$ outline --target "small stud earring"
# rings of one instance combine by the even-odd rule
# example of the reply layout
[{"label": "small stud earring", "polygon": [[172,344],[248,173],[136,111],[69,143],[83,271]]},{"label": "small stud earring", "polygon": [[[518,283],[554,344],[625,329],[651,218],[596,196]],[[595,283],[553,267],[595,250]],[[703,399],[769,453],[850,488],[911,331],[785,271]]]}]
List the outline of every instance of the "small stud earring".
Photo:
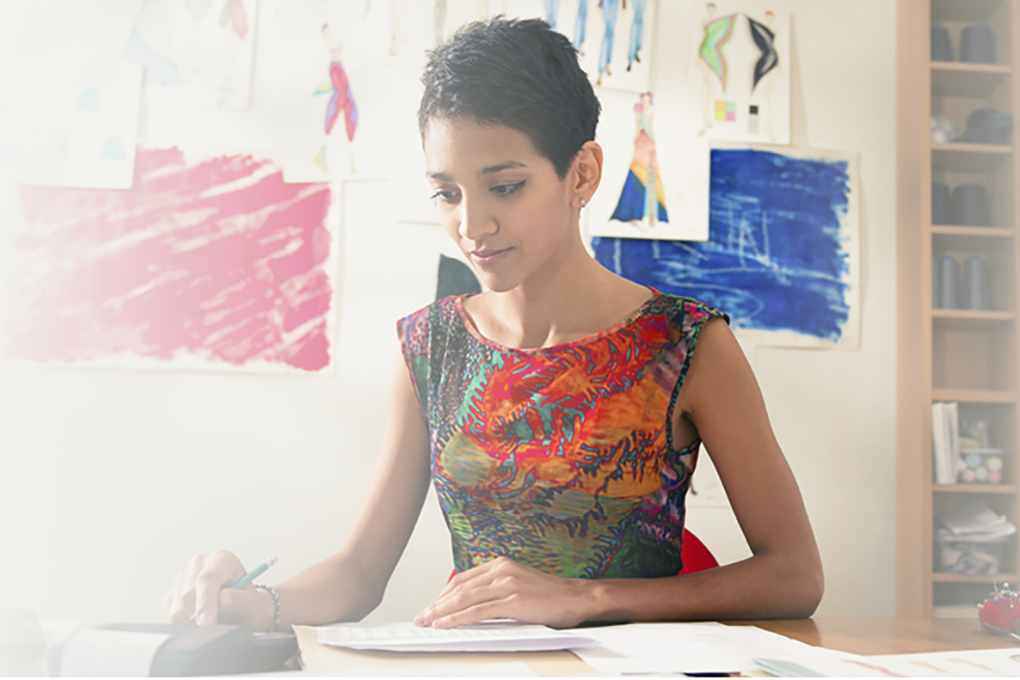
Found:
[{"label": "small stud earring", "polygon": [[586,200],[583,198],[581,198],[580,201],[580,207],[583,208],[586,206]]}]

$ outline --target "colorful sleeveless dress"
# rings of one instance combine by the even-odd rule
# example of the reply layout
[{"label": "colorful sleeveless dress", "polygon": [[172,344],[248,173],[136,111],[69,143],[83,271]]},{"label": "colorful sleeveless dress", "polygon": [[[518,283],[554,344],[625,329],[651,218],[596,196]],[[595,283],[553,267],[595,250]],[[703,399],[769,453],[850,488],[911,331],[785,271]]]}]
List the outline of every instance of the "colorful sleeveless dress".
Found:
[{"label": "colorful sleeveless dress", "polygon": [[687,373],[701,328],[711,319],[728,316],[695,300],[658,292],[623,322],[592,336],[546,348],[521,350],[502,346],[481,336],[463,310],[464,295],[447,297],[398,321],[398,333],[431,441],[431,473],[452,539],[455,568],[459,573],[503,555],[556,576],[589,578],[669,576],[680,572],[685,496],[696,463],[699,441],[679,450],[673,447],[671,423],[677,395]]}]

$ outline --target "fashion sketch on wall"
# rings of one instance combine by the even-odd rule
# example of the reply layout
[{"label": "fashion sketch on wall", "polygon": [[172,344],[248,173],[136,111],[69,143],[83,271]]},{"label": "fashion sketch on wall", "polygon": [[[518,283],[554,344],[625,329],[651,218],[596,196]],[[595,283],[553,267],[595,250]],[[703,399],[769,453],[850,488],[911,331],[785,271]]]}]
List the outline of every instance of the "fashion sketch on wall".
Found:
[{"label": "fashion sketch on wall", "polygon": [[701,120],[698,132],[714,140],[788,144],[790,136],[790,78],[789,53],[790,14],[784,2],[757,2],[753,0],[715,0],[704,3],[701,17],[692,41],[691,65],[700,84]]},{"label": "fashion sketch on wall", "polygon": [[400,113],[392,103],[398,92],[393,79],[402,71],[387,64],[394,59],[389,53],[387,6],[367,15],[360,3],[301,6],[266,2],[267,25],[266,69],[276,95],[271,104],[276,134],[282,138],[284,175],[287,182],[314,182],[371,179],[380,179],[386,176],[390,154],[392,119]]},{"label": "fashion sketch on wall", "polygon": [[254,0],[144,0],[140,4],[136,18],[124,45],[121,59],[126,62],[144,64],[146,96],[153,103],[229,109],[249,109],[250,99],[258,3]]},{"label": "fashion sketch on wall", "polygon": [[638,93],[650,90],[650,62],[652,53],[657,0],[505,0],[506,13],[510,16],[543,18],[555,29],[567,36],[578,50],[581,66],[596,86]]},{"label": "fashion sketch on wall", "polygon": [[765,147],[731,147],[711,150],[711,212],[710,239],[706,242],[667,242],[655,240],[595,238],[592,245],[597,259],[608,268],[632,280],[671,293],[691,296],[727,312],[740,336],[759,345],[772,346],[856,349],[860,341],[860,245],[858,215],[857,155],[841,152]]},{"label": "fashion sketch on wall", "polygon": [[704,240],[708,237],[709,174],[709,148],[705,138],[689,132],[685,134],[679,125],[661,125],[662,115],[656,125],[656,100],[653,92],[646,92],[636,96],[621,92],[601,91],[602,112],[596,136],[604,151],[603,177],[600,186],[581,215],[590,235],[630,238],[676,240]]},{"label": "fashion sketch on wall", "polygon": [[49,75],[27,72],[6,82],[0,94],[0,182],[56,186],[127,189],[133,185],[135,153],[138,131],[143,68],[138,64],[115,63],[103,66],[66,64],[60,70],[59,87],[54,87]]}]

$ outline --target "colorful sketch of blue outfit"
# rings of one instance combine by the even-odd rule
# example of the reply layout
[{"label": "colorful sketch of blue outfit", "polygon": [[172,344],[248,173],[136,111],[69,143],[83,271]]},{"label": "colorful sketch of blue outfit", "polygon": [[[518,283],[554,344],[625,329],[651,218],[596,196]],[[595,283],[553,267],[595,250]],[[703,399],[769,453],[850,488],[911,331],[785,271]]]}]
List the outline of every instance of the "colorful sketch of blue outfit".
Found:
[{"label": "colorful sketch of blue outfit", "polygon": [[752,38],[761,55],[754,67],[752,92],[767,74],[778,66],[779,61],[777,52],[774,45],[775,41],[775,34],[768,26],[748,17]]},{"label": "colorful sketch of blue outfit", "polygon": [[577,18],[575,24],[573,44],[575,49],[579,52],[581,51],[585,40],[585,32],[587,21],[588,0],[579,0]]},{"label": "colorful sketch of blue outfit", "polygon": [[665,204],[664,191],[659,171],[653,133],[651,124],[652,112],[652,94],[644,93],[635,108],[635,114],[637,126],[634,155],[617,205],[610,219],[625,222],[643,222],[647,220],[649,226],[653,226],[657,222],[668,222],[668,216]]},{"label": "colorful sketch of blue outfit", "polygon": [[628,54],[628,63],[627,70],[630,71],[632,62],[640,62],[640,58],[639,53],[642,48],[644,12],[647,4],[647,0],[633,0],[634,11],[634,15],[631,28],[630,39]]},{"label": "colorful sketch of blue outfit", "polygon": [[849,256],[845,248],[844,219],[848,213],[851,189],[848,162],[799,158],[771,152],[746,149],[727,150],[715,149],[711,159],[710,240],[704,243],[637,239],[594,238],[592,243],[597,261],[631,280],[675,294],[693,296],[730,314],[735,327],[773,331],[791,331],[826,341],[839,341],[849,317]]},{"label": "colorful sketch of blue outfit", "polygon": [[605,25],[605,31],[602,42],[598,70],[600,83],[602,74],[612,75],[609,65],[611,61],[614,38],[615,25],[617,20],[620,4],[620,0],[601,0],[601,5],[603,17]]},{"label": "colorful sketch of blue outfit", "polygon": [[144,65],[143,82],[147,87],[179,87],[182,81],[180,70],[174,58],[169,30],[169,17],[166,4],[146,0],[141,6],[137,17],[128,36],[121,59],[128,63],[140,63]]}]

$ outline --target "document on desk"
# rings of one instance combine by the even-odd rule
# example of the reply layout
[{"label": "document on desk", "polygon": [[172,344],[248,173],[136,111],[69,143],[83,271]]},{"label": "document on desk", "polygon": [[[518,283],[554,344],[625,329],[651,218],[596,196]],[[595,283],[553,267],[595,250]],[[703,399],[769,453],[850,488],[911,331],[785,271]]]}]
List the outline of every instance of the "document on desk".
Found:
[{"label": "document on desk", "polygon": [[848,672],[856,675],[876,677],[882,676],[889,677],[893,675],[939,677],[953,676],[982,677],[1020,677],[1020,647],[1010,648],[876,656],[862,657],[866,665],[854,664],[859,667]]},{"label": "document on desk", "polygon": [[841,668],[843,675],[857,673],[853,666],[838,666],[842,659],[861,658],[854,655],[812,646],[751,626],[730,626],[714,623],[648,623],[574,629],[579,633],[596,640],[600,645],[576,649],[572,652],[602,674],[678,673],[736,673],[756,670],[755,658],[792,662],[811,669],[821,668],[820,673],[826,675],[829,668]]},{"label": "document on desk", "polygon": [[508,621],[495,621],[449,629],[418,628],[412,623],[400,623],[372,626],[353,626],[349,625],[317,627],[318,643],[348,649],[399,652],[502,652],[571,650],[597,644],[582,631],[566,632],[539,625],[522,624]]}]

